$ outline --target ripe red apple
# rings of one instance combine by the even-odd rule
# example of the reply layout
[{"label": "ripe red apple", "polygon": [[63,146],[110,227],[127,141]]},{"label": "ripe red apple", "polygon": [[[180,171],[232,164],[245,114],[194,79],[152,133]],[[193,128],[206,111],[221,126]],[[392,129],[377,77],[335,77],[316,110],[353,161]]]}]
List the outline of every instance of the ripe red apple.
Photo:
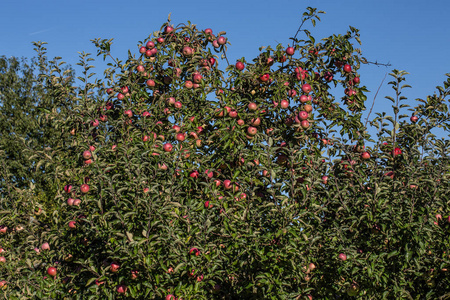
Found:
[{"label": "ripe red apple", "polygon": [[44,250],[50,250],[50,246],[49,246],[48,242],[44,242],[41,246],[41,249]]},{"label": "ripe red apple", "polygon": [[359,77],[355,77],[354,79],[353,77],[353,83],[356,84],[360,83],[360,78]]},{"label": "ripe red apple", "polygon": [[73,201],[73,205],[78,206],[80,205],[81,201],[80,199],[76,199]]},{"label": "ripe red apple", "polygon": [[347,64],[345,65],[344,66],[344,72],[349,73],[353,70],[352,69],[351,65]]},{"label": "ripe red apple", "polygon": [[304,110],[305,111],[308,113],[311,113],[313,109],[313,107],[311,105],[307,104],[303,106]]},{"label": "ripe red apple", "polygon": [[280,104],[281,108],[285,109],[289,107],[289,101],[285,99],[283,99]]},{"label": "ripe red apple", "polygon": [[238,114],[236,110],[232,110],[229,112],[229,116],[233,118],[235,118],[239,115]]},{"label": "ripe red apple", "polygon": [[171,152],[173,148],[172,144],[170,143],[165,143],[163,147],[164,151],[169,152]]},{"label": "ripe red apple", "polygon": [[173,32],[174,28],[168,25],[168,27],[167,25],[164,29],[164,32],[167,34]]},{"label": "ripe red apple", "polygon": [[341,252],[338,256],[339,259],[343,261],[347,260],[347,258],[346,254],[342,253]]},{"label": "ripe red apple", "polygon": [[170,294],[166,296],[165,299],[166,300],[176,300],[176,297],[174,295]]},{"label": "ripe red apple", "polygon": [[310,84],[303,84],[302,87],[302,91],[307,94],[310,92],[311,92],[312,89]]},{"label": "ripe red apple", "polygon": [[136,69],[137,69],[138,72],[144,72],[145,70],[144,66],[140,65],[138,65]]},{"label": "ripe red apple", "polygon": [[118,271],[120,267],[120,266],[117,262],[113,262],[110,264],[110,268],[111,272],[115,273],[118,272]]},{"label": "ripe red apple", "polygon": [[69,228],[74,229],[76,228],[76,221],[70,221],[68,224]]},{"label": "ripe red apple", "polygon": [[49,267],[47,270],[47,274],[50,276],[55,277],[57,273],[57,269],[54,267]]},{"label": "ripe red apple", "polygon": [[227,179],[228,180],[224,180],[223,183],[225,189],[228,190],[232,188],[231,183],[231,181]]},{"label": "ripe red apple", "polygon": [[146,85],[150,87],[155,87],[156,84],[154,80],[150,79],[149,78],[146,82]]},{"label": "ripe red apple", "polygon": [[185,139],[185,134],[183,133],[179,133],[176,135],[176,139],[179,141],[184,141]]},{"label": "ripe red apple", "polygon": [[117,292],[123,294],[125,294],[127,291],[127,286],[125,285],[119,285],[117,288]]},{"label": "ripe red apple", "polygon": [[158,39],[157,37],[157,42],[161,44],[162,42],[163,44],[165,40],[163,39],[165,38],[160,37]]},{"label": "ripe red apple", "polygon": [[328,176],[322,176],[322,182],[325,184],[327,184],[328,180]]},{"label": "ripe red apple", "polygon": [[147,48],[143,46],[139,48],[139,52],[142,54],[146,53],[147,49]]},{"label": "ripe red apple", "polygon": [[259,126],[261,123],[261,118],[258,117],[256,118],[251,119],[251,124],[254,126]]},{"label": "ripe red apple", "polygon": [[88,193],[90,189],[89,185],[87,184],[82,184],[80,188],[80,191],[85,194],[86,193]]},{"label": "ripe red apple", "polygon": [[308,120],[302,120],[301,123],[301,127],[305,129],[309,128],[310,124]]},{"label": "ripe red apple", "polygon": [[252,102],[248,104],[248,109],[252,111],[256,111],[258,107],[256,103]]},{"label": "ripe red apple", "polygon": [[307,120],[307,119],[309,115],[306,111],[300,111],[298,114],[298,118],[301,120]]},{"label": "ripe red apple", "polygon": [[146,44],[146,48],[151,49],[153,49],[155,47],[155,43],[152,41],[148,41]]},{"label": "ripe red apple", "polygon": [[71,193],[73,188],[72,185],[65,185],[64,190],[66,193]]},{"label": "ripe red apple", "polygon": [[412,121],[410,122],[416,123],[418,121],[418,117],[414,115],[412,116],[411,116],[410,120]]},{"label": "ripe red apple", "polygon": [[203,78],[201,74],[197,73],[193,75],[193,82],[198,84],[201,83],[202,79]]},{"label": "ripe red apple", "polygon": [[270,79],[270,75],[267,73],[262,75],[259,77],[259,78],[261,82],[266,82]]},{"label": "ripe red apple", "polygon": [[193,82],[189,80],[188,79],[185,83],[185,87],[188,89],[192,89],[193,85]]},{"label": "ripe red apple", "polygon": [[207,35],[211,35],[213,32],[211,28],[208,28],[204,30],[204,33]]},{"label": "ripe red apple", "polygon": [[5,263],[6,262],[6,258],[2,256],[0,256],[0,263]]},{"label": "ripe red apple", "polygon": [[245,67],[244,63],[243,63],[239,61],[237,61],[235,66],[237,70],[242,71]]},{"label": "ripe red apple", "polygon": [[85,160],[87,160],[91,158],[92,156],[91,152],[89,150],[85,150],[83,153],[83,155],[82,155]]},{"label": "ripe red apple", "polygon": [[364,152],[361,154],[361,158],[365,160],[371,159],[369,158],[371,157],[369,153],[369,152]]},{"label": "ripe red apple", "polygon": [[227,41],[225,37],[221,36],[219,38],[218,36],[217,43],[220,45],[224,45],[226,42]]},{"label": "ripe red apple", "polygon": [[174,103],[175,108],[180,109],[182,108],[182,103],[179,101],[178,101]]},{"label": "ripe red apple", "polygon": [[247,128],[247,133],[252,136],[256,135],[257,132],[257,128],[250,126]]},{"label": "ripe red apple", "polygon": [[305,103],[309,101],[308,96],[304,95],[301,95],[300,97],[300,101],[301,103]]},{"label": "ripe red apple", "polygon": [[191,56],[193,53],[193,49],[191,47],[187,46],[185,46],[182,50],[183,55],[186,56]]},{"label": "ripe red apple", "polygon": [[286,50],[286,54],[290,56],[294,55],[295,51],[296,50],[292,47],[288,47]]},{"label": "ripe red apple", "polygon": [[402,154],[402,150],[400,148],[396,147],[392,152],[392,154],[394,157]]}]

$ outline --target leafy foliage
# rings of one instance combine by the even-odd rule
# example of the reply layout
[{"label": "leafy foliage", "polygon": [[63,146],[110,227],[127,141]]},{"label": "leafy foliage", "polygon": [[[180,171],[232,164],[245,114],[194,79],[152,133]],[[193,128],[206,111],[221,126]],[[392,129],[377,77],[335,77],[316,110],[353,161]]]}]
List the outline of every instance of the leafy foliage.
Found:
[{"label": "leafy foliage", "polygon": [[[1,200],[27,204],[2,221],[9,229],[17,216],[23,213],[30,221],[22,231],[8,229],[2,237],[8,263],[0,267],[4,293],[8,298],[133,299],[335,299],[336,295],[363,299],[420,298],[435,299],[443,296],[449,284],[449,183],[448,140],[436,138],[431,132],[434,127],[448,127],[448,81],[438,88],[439,94],[428,98],[412,110],[419,120],[411,123],[405,120],[402,90],[406,72],[393,70],[392,77],[394,117],[379,114],[369,123],[378,129],[376,140],[368,134],[360,116],[365,106],[367,88],[361,85],[357,69],[366,61],[351,42],[359,39],[358,31],[352,27],[345,35],[334,35],[316,43],[310,32],[305,30],[306,40],[293,38],[293,50],[280,45],[261,49],[261,54],[250,62],[243,58],[235,65],[230,65],[226,57],[228,44],[223,31],[214,36],[210,30],[200,31],[191,23],[171,27],[170,20],[140,44],[139,53],[130,53],[125,62],[110,55],[112,40],[94,40],[99,56],[112,60],[103,80],[93,78],[90,53],[80,53],[80,65],[85,71],[78,78],[83,86],[75,88],[56,59],[47,66],[41,55],[39,80],[47,87],[40,95],[53,100],[51,111],[41,110],[38,120],[49,119],[44,132],[53,134],[51,150],[28,146],[26,153],[32,153],[45,172],[41,176],[52,179],[57,187],[53,201],[42,216],[29,216],[29,206],[41,202],[37,196],[27,203],[22,194],[6,195]],[[303,16],[302,25],[308,20],[315,21],[319,12],[310,8]],[[338,100],[331,92],[331,87],[339,87],[343,96]]]}]

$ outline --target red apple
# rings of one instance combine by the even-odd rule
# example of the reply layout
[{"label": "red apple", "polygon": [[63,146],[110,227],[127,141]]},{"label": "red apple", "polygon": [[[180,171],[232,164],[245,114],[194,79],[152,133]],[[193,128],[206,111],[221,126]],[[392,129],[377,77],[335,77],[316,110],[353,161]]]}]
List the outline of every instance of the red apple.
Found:
[{"label": "red apple", "polygon": [[347,260],[347,258],[346,254],[342,253],[341,252],[338,256],[339,259],[343,261]]},{"label": "red apple", "polygon": [[218,36],[217,43],[220,45],[224,45],[226,42],[227,41],[225,37],[221,36],[219,38]]},{"label": "red apple", "polygon": [[150,87],[155,87],[156,84],[154,80],[150,79],[149,78],[146,82],[146,85]]},{"label": "red apple", "polygon": [[344,66],[344,72],[349,73],[353,70],[352,69],[351,65],[347,64],[345,65]]},{"label": "red apple", "polygon": [[80,191],[85,194],[86,193],[88,193],[90,189],[89,185],[87,184],[82,184],[80,188]]},{"label": "red apple", "polygon": [[71,193],[72,191],[72,187],[73,189],[72,185],[65,185],[64,190],[66,193]]},{"label": "red apple", "polygon": [[298,118],[301,120],[307,120],[307,119],[309,115],[306,111],[300,111],[298,114]]},{"label": "red apple", "polygon": [[182,50],[183,55],[186,56],[191,56],[193,53],[193,49],[191,47],[187,46],[185,46]]},{"label": "red apple", "polygon": [[302,87],[302,91],[307,94],[310,92],[311,92],[312,89],[310,84],[303,84]]},{"label": "red apple", "polygon": [[248,109],[252,111],[256,111],[258,107],[256,103],[252,102],[248,104]]},{"label": "red apple", "polygon": [[223,181],[224,187],[227,191],[228,190],[232,188],[231,183],[231,181],[227,179],[228,180],[225,180]]},{"label": "red apple", "polygon": [[191,89],[193,86],[193,82],[189,80],[188,79],[185,83],[185,87],[188,89]]},{"label": "red apple", "polygon": [[152,41],[148,41],[146,44],[146,48],[151,49],[153,49],[155,47],[155,43]]},{"label": "red apple", "polygon": [[44,242],[41,246],[41,249],[44,250],[50,250],[50,246],[49,246],[48,242]]},{"label": "red apple", "polygon": [[201,83],[202,79],[203,78],[201,74],[197,73],[193,75],[193,82],[198,84]]},{"label": "red apple", "polygon": [[70,221],[68,224],[69,228],[74,229],[76,228],[76,221]]},{"label": "red apple", "polygon": [[250,126],[247,128],[247,133],[252,136],[256,135],[257,131],[258,130],[254,127]]},{"label": "red apple", "polygon": [[164,151],[169,152],[171,152],[173,148],[172,144],[170,143],[165,143],[163,147]]},{"label": "red apple", "polygon": [[242,71],[245,67],[244,63],[243,63],[239,61],[237,61],[235,66],[237,70]]},{"label": "red apple", "polygon": [[295,51],[296,50],[292,47],[288,47],[286,50],[286,54],[290,56],[294,55]]},{"label": "red apple", "polygon": [[54,267],[49,267],[47,270],[47,274],[50,276],[55,277],[57,273],[57,269]]},{"label": "red apple", "polygon": [[371,157],[369,153],[369,152],[364,152],[361,154],[361,158],[365,160],[371,159],[369,158]]},{"label": "red apple", "polygon": [[309,128],[310,124],[308,120],[302,120],[301,123],[301,127],[305,129]]},{"label": "red apple", "polygon": [[89,150],[85,150],[83,153],[83,155],[82,155],[85,160],[87,160],[91,158],[92,156],[90,151]]},{"label": "red apple", "polygon": [[117,286],[117,292],[123,294],[125,294],[127,291],[127,286],[125,285],[121,285]]},{"label": "red apple", "polygon": [[414,115],[412,116],[411,116],[410,120],[412,121],[410,122],[416,123],[418,121],[418,117]]},{"label": "red apple", "polygon": [[270,75],[267,73],[262,75],[259,77],[259,78],[261,82],[266,82],[270,79]]},{"label": "red apple", "polygon": [[396,147],[392,152],[392,154],[394,157],[402,154],[402,150],[400,148]]},{"label": "red apple", "polygon": [[113,262],[110,264],[110,268],[111,272],[115,273],[119,271],[120,266],[117,262]]},{"label": "red apple", "polygon": [[285,109],[289,107],[289,101],[285,99],[283,99],[280,104],[281,108]]},{"label": "red apple", "polygon": [[301,103],[305,103],[309,101],[308,96],[304,95],[301,95],[300,97],[300,101]]}]

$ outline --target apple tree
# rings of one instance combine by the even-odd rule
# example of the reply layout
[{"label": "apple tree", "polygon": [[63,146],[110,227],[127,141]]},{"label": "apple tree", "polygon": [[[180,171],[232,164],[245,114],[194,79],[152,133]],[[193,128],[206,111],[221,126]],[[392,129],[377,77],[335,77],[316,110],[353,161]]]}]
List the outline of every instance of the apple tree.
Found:
[{"label": "apple tree", "polygon": [[[230,62],[227,57],[229,44],[225,33],[199,29],[191,23],[174,26],[170,20],[129,52],[125,62],[111,55],[112,40],[94,39],[99,55],[111,61],[103,79],[94,79],[88,53],[80,54],[80,65],[84,71],[78,78],[81,87],[59,87],[71,101],[72,109],[49,113],[53,126],[64,134],[55,155],[43,158],[59,188],[54,200],[58,207],[52,214],[53,221],[41,234],[48,243],[39,253],[28,246],[25,266],[18,270],[8,269],[2,273],[8,295],[43,298],[180,299],[331,299],[353,297],[363,299],[422,298],[437,299],[450,284],[448,275],[449,191],[448,140],[436,138],[432,130],[439,126],[448,130],[448,110],[449,80],[435,94],[411,109],[417,119],[400,114],[408,109],[401,94],[405,73],[394,70],[391,75],[395,97],[388,97],[393,103],[393,118],[381,112],[368,122],[363,121],[367,89],[361,82],[358,69],[366,60],[354,45],[359,39],[358,30],[352,27],[343,35],[333,35],[318,42],[303,26],[307,20],[314,25],[321,12],[311,8],[303,15],[302,24],[289,45],[261,48],[259,57]],[[378,129],[375,138],[368,134],[368,125]],[[53,78],[63,80],[55,66]]]}]

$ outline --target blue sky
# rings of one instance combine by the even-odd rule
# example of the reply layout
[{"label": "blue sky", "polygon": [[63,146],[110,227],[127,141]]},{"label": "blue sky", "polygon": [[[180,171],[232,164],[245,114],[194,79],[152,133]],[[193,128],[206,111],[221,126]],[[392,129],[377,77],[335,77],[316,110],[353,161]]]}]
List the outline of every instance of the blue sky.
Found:
[{"label": "blue sky", "polygon": [[[225,31],[231,44],[227,54],[231,62],[244,56],[249,61],[257,55],[259,46],[275,45],[279,43],[287,44],[298,28],[302,14],[308,6],[315,7],[326,12],[315,28],[308,27],[317,40],[333,34],[346,33],[349,25],[360,29],[363,56],[370,60],[393,64],[389,68],[366,65],[359,70],[361,81],[372,93],[368,94],[368,102],[371,102],[385,74],[395,68],[409,72],[407,83],[413,87],[404,93],[412,105],[415,98],[423,98],[435,91],[435,85],[441,85],[446,78],[444,73],[450,73],[450,17],[450,0],[437,0],[432,2],[403,0],[350,1],[346,0],[246,1],[135,1],[95,0],[59,1],[47,0],[33,1],[1,0],[0,7],[3,14],[0,20],[0,55],[24,57],[34,56],[32,41],[46,41],[49,57],[59,56],[76,68],[79,52],[83,51],[95,54],[96,50],[90,40],[96,38],[115,38],[111,54],[125,60],[129,48],[137,53],[137,42],[146,38],[166,21],[168,14],[172,12],[172,23],[176,25],[189,20],[201,29],[212,28],[214,32]],[[385,80],[377,98],[375,111],[385,110],[391,115],[390,102],[384,99],[385,95],[393,95]]]}]

